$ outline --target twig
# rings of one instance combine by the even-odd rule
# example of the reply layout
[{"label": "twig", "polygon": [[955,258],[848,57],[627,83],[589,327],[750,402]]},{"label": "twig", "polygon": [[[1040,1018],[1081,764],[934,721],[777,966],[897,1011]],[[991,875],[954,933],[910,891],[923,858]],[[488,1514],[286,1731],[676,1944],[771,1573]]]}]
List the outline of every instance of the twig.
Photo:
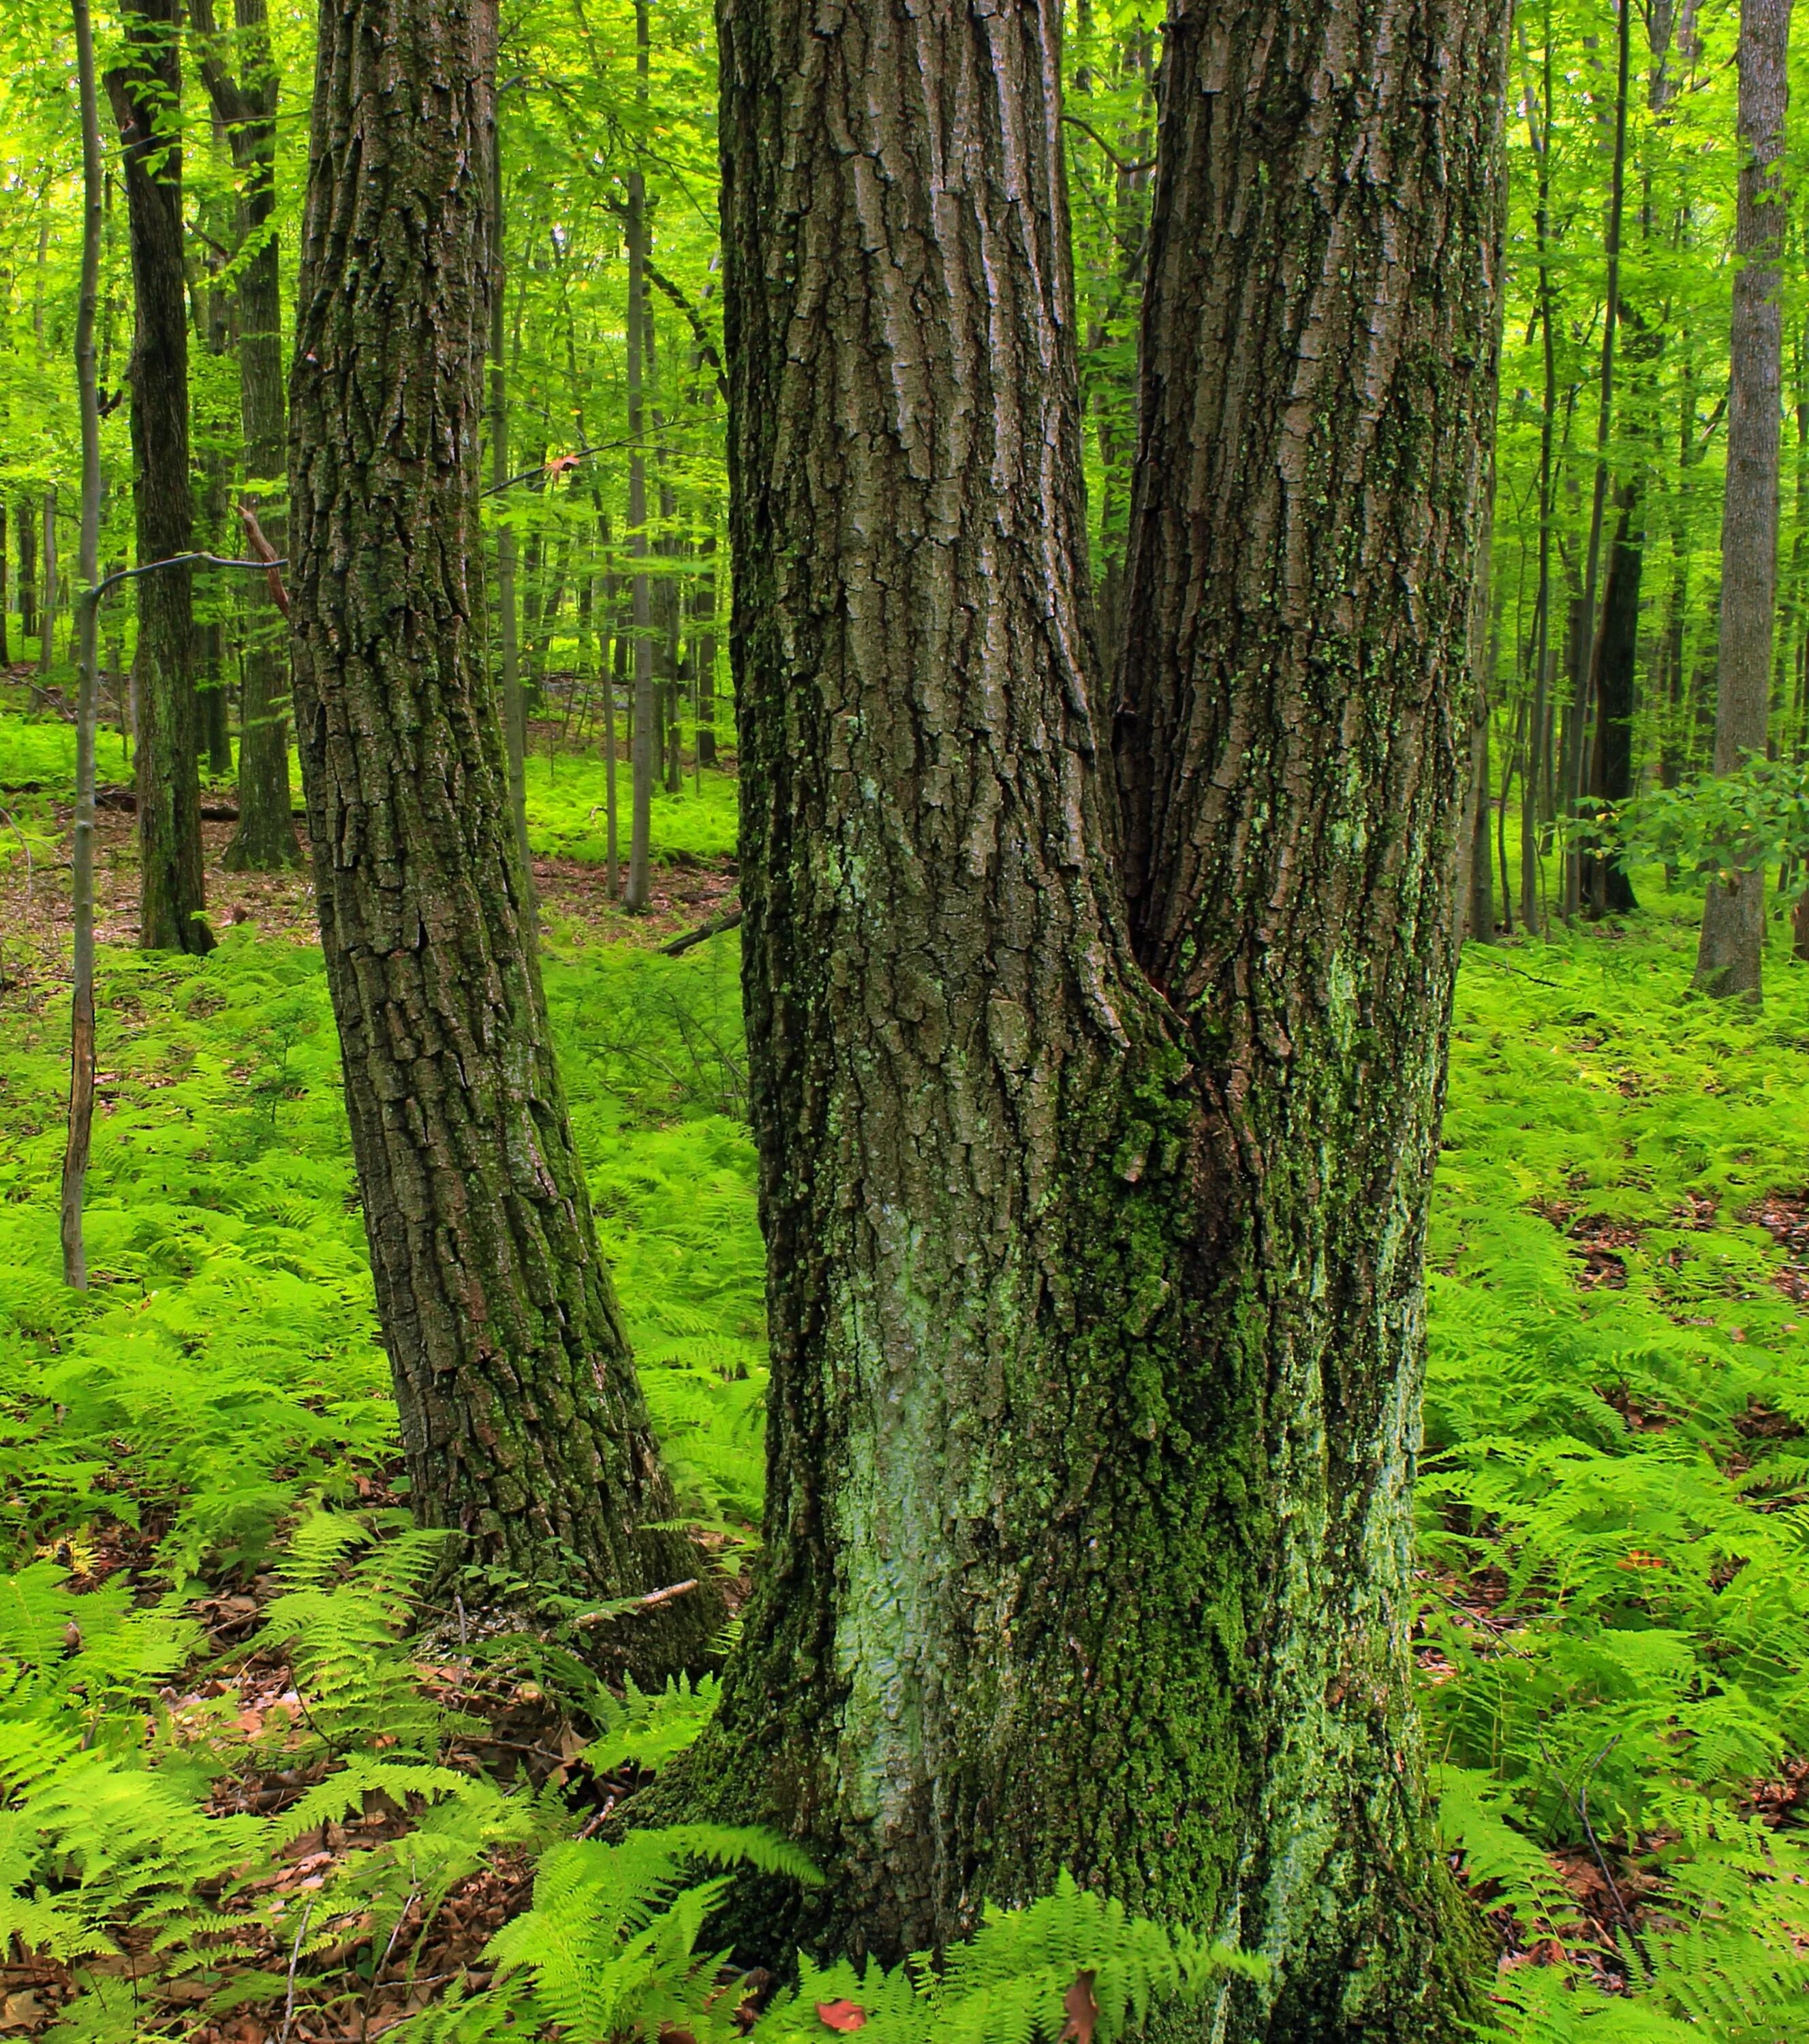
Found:
[{"label": "twig", "polygon": [[297,1972],[301,1950],[315,1906],[314,1899],[311,1897],[304,1911],[293,1949],[288,1970],[284,2019],[278,2044],[286,2044],[294,2018]]},{"label": "twig", "polygon": [[285,563],[278,558],[262,531],[254,509],[248,502],[241,501],[236,508],[254,555],[265,567],[271,595],[286,619],[292,617],[290,601],[280,571]]},{"label": "twig", "polygon": [[1073,125],[1087,135],[1105,154],[1121,174],[1127,175],[1139,175],[1153,170],[1157,167],[1155,159],[1141,163],[1127,163],[1087,121],[1075,114],[1066,112],[1060,117],[1065,123]]},{"label": "twig", "polygon": [[708,918],[702,924],[657,947],[660,955],[676,957],[713,936],[738,927],[743,920],[743,911],[739,905]]},{"label": "twig", "polygon": [[30,912],[33,900],[33,865],[29,842],[10,810],[0,809],[0,815],[18,838],[25,854],[25,909],[28,917]]},{"label": "twig", "polygon": [[1608,1741],[1584,1773],[1577,1791],[1578,1812],[1585,1835],[1616,1909],[1649,1975],[1652,1973],[1651,1961],[1627,1904],[1611,1870],[1588,1815],[1588,1802],[1589,1779],[1621,1739],[1618,1732]]},{"label": "twig", "polygon": [[636,1599],[624,1600],[598,1610],[580,1614],[571,1621],[574,1627],[581,1627],[606,1622],[615,1617],[636,1611],[659,1607],[697,1589],[698,1579],[693,1578],[658,1590]]}]

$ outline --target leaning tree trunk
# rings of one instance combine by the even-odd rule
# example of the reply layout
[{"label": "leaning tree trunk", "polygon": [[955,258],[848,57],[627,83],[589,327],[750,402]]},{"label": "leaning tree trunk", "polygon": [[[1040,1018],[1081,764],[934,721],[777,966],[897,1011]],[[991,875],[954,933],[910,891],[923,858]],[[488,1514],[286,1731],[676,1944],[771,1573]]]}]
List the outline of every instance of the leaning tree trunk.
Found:
[{"label": "leaning tree trunk", "polygon": [[[279,555],[287,536],[285,505],[278,485],[286,467],[286,445],[279,239],[275,221],[276,117],[280,82],[269,36],[265,0],[235,0],[240,62],[237,77],[225,67],[210,0],[190,0],[191,16],[202,44],[202,71],[242,179],[239,223],[243,257],[238,275],[239,360],[244,467],[256,491],[259,524]],[[249,595],[252,632],[244,655],[238,772],[239,826],[222,861],[231,870],[274,870],[299,864],[289,777],[289,669],[287,639],[274,598],[261,581]]]},{"label": "leaning tree trunk", "polygon": [[[1742,0],[1738,47],[1740,166],[1730,367],[1719,670],[1713,766],[1718,775],[1733,772],[1765,746],[1776,576],[1782,356],[1780,272],[1788,216],[1781,174],[1788,97],[1788,45],[1791,0]],[[1757,862],[1753,870],[1708,882],[1696,978],[1698,989],[1718,995],[1761,999],[1766,873]]]},{"label": "leaning tree trunk", "polygon": [[849,5],[828,34],[802,0],[727,0],[720,16],[745,982],[773,1348],[766,1558],[716,1727],[656,1792],[656,1805],[766,1817],[812,1842],[835,1877],[764,1932],[895,1953],[960,1935],[987,1899],[1027,1899],[1067,1867],[1140,1908],[1224,1931],[1275,1961],[1215,2019],[1225,2038],[1422,2039],[1450,2034],[1466,2000],[1420,1781],[1406,1641],[1424,1212],[1443,1067],[1470,586],[1481,515],[1500,209],[1498,8],[1379,5],[1359,42],[1340,8],[1181,10],[1172,22],[1129,611],[1143,622],[1127,678],[1120,766],[1134,831],[1128,902],[1115,853],[1105,705],[1089,640],[1053,7]]},{"label": "leaning tree trunk", "polygon": [[[674,1513],[601,1254],[554,1064],[486,651],[478,488],[492,250],[486,192],[494,14],[479,0],[324,0],[291,392],[291,503],[298,724],[321,930],[382,1321],[394,1370],[414,1508],[426,1523],[460,1529],[470,1557],[537,1582],[605,1593],[651,1592],[696,1574],[697,1551],[681,1533],[648,1530]],[[699,1658],[718,1612],[706,1589],[625,1622],[620,1649],[645,1669]]]},{"label": "leaning tree trunk", "polygon": [[[135,341],[129,374],[136,550],[140,565],[172,559],[191,550],[193,521],[189,450],[186,308],[178,109],[182,0],[122,0],[126,60],[105,82],[122,141],[136,313]],[[141,945],[145,948],[205,952],[213,941],[202,915],[205,901],[199,804],[190,568],[182,565],[139,576],[136,730]]]}]

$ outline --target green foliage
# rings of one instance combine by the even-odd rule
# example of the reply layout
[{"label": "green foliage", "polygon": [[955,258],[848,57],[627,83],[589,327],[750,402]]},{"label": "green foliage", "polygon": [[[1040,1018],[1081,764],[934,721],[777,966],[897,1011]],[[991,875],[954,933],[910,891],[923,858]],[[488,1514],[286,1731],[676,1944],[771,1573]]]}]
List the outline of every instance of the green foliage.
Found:
[{"label": "green foliage", "polygon": [[[1704,2037],[1769,2044],[1792,2034],[1809,1985],[1809,1858],[1800,1831],[1765,1823],[1753,1801],[1758,1785],[1809,1747],[1809,1593],[1803,1567],[1809,1479],[1809,1354],[1777,1247],[1750,1217],[1762,1194],[1803,1189],[1799,1058],[1809,1020],[1809,975],[1780,962],[1764,1019],[1688,998],[1688,926],[1504,953],[1472,948],[1459,986],[1451,1100],[1435,1216],[1422,1549],[1442,1588],[1422,1623],[1435,1680],[1425,1700],[1433,1747],[1444,1761],[1446,1825],[1527,1943],[1569,1958],[1505,1973],[1499,1990],[1514,2036],[1541,2040]],[[1557,1871],[1593,1883],[1604,1862],[1641,1927],[1636,1938],[1608,1900],[1613,1942],[1604,1948]]]},{"label": "green foliage", "polygon": [[1263,1963],[1187,1931],[1127,1916],[1121,1905],[1079,1887],[1064,1873],[1054,1894],[1020,1909],[989,1908],[972,1940],[950,1949],[938,1964],[923,1954],[897,1969],[839,1960],[824,1967],[805,1962],[798,1988],[782,1996],[754,2027],[760,2044],[820,2044],[825,2029],[817,2006],[851,2000],[865,2011],[874,2044],[1050,2044],[1068,2031],[1077,1991],[1088,1995],[1097,2023],[1092,2034],[1104,2044],[1140,2028],[1152,2005],[1200,1994],[1228,1973],[1261,1978]]},{"label": "green foliage", "polygon": [[1591,820],[1583,834],[1615,850],[1628,860],[1659,862],[1675,870],[1725,878],[1772,863],[1801,860],[1809,851],[1809,761],[1751,755],[1734,774],[1697,774],[1671,787],[1656,786]]}]

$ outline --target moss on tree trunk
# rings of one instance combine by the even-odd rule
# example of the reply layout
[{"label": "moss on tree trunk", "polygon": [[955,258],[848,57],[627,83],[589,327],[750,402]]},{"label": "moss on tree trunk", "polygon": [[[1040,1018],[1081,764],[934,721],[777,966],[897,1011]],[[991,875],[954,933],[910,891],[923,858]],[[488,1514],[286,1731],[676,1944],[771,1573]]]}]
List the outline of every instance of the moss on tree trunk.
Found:
[{"label": "moss on tree trunk", "polygon": [[1034,6],[839,8],[829,25],[789,0],[728,0],[720,14],[745,977],[774,1346],[766,1558],[719,1719],[659,1801],[769,1818],[814,1844],[835,1870],[825,1891],[743,1932],[897,1954],[962,1935],[986,1900],[1027,1900],[1067,1867],[1139,1908],[1217,1928],[1272,1958],[1272,1979],[1187,2020],[1215,2038],[1422,2039],[1453,2034],[1467,2008],[1464,1935],[1426,1815],[1407,1642],[1425,1204],[1441,1099],[1452,954],[1452,849],[1468,731],[1467,623],[1492,409],[1501,22],[1495,5],[1179,8],[1170,20],[1148,301],[1143,448],[1126,563],[1130,645],[1108,698],[1088,617],[1054,15]]}]

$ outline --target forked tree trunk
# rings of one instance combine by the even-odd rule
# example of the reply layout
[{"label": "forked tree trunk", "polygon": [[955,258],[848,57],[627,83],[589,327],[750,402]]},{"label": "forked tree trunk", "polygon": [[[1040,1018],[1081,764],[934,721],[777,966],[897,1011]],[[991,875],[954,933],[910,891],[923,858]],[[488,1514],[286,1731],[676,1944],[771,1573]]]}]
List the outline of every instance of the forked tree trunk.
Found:
[{"label": "forked tree trunk", "polygon": [[[632,1369],[554,1065],[486,651],[478,490],[492,255],[487,199],[494,16],[478,0],[325,0],[291,395],[296,699],[317,895],[381,1317],[394,1374],[414,1508],[424,1523],[462,1529],[471,1558],[534,1580],[608,1593],[652,1591],[697,1575],[697,1550],[681,1534],[646,1530],[674,1512]],[[720,1612],[706,1589],[619,1626],[621,1649],[643,1669],[697,1658]]]},{"label": "forked tree trunk", "polygon": [[[1776,572],[1782,352],[1780,273],[1788,216],[1782,176],[1788,93],[1788,48],[1791,0],[1742,0],[1738,48],[1740,163],[1726,434],[1726,476],[1723,526],[1719,653],[1713,764],[1716,774],[1730,774],[1766,743]],[[1761,997],[1766,876],[1761,866],[1707,885],[1696,979],[1699,990],[1757,1001]]]},{"label": "forked tree trunk", "polygon": [[[129,373],[136,549],[140,565],[179,556],[192,548],[193,505],[189,466],[187,343],[179,107],[181,0],[123,0],[126,63],[107,75],[106,86],[121,137],[135,301],[135,342]],[[204,952],[213,942],[202,915],[205,903],[197,756],[198,717],[190,568],[183,565],[137,578],[138,636],[135,667],[136,775],[142,947]]]},{"label": "forked tree trunk", "polygon": [[[240,211],[240,242],[251,247],[238,271],[239,362],[244,466],[249,478],[267,486],[282,477],[287,459],[279,239],[275,222],[276,121],[280,82],[269,36],[265,0],[235,0],[239,60],[236,76],[225,64],[210,0],[190,0],[191,17],[202,41],[202,70],[242,180]],[[232,870],[274,870],[299,864],[289,777],[290,682],[287,636],[272,597],[261,577],[247,588],[253,625],[244,657],[238,770],[239,824],[222,862]],[[278,555],[287,540],[283,496],[266,490],[256,498],[260,528]]]},{"label": "forked tree trunk", "polygon": [[773,1347],[766,1558],[717,1724],[656,1792],[660,1804],[768,1817],[812,1842],[835,1876],[788,1928],[811,1942],[897,1953],[961,1934],[987,1900],[1026,1900],[1069,1867],[1136,1907],[1223,1931],[1274,1959],[1273,1980],[1188,2018],[1195,2037],[1393,2041],[1452,2034],[1467,1994],[1422,1792],[1407,1642],[1424,1212],[1443,1073],[1469,605],[1492,409],[1502,23],[1496,4],[1378,4],[1358,36],[1343,6],[1181,6],[1171,21],[1145,359],[1151,365],[1127,590],[1134,642],[1117,758],[1132,828],[1128,900],[1115,850],[1108,711],[1089,637],[1053,7],[850,5],[824,21],[799,0],[727,0],[720,16],[745,977]]}]

